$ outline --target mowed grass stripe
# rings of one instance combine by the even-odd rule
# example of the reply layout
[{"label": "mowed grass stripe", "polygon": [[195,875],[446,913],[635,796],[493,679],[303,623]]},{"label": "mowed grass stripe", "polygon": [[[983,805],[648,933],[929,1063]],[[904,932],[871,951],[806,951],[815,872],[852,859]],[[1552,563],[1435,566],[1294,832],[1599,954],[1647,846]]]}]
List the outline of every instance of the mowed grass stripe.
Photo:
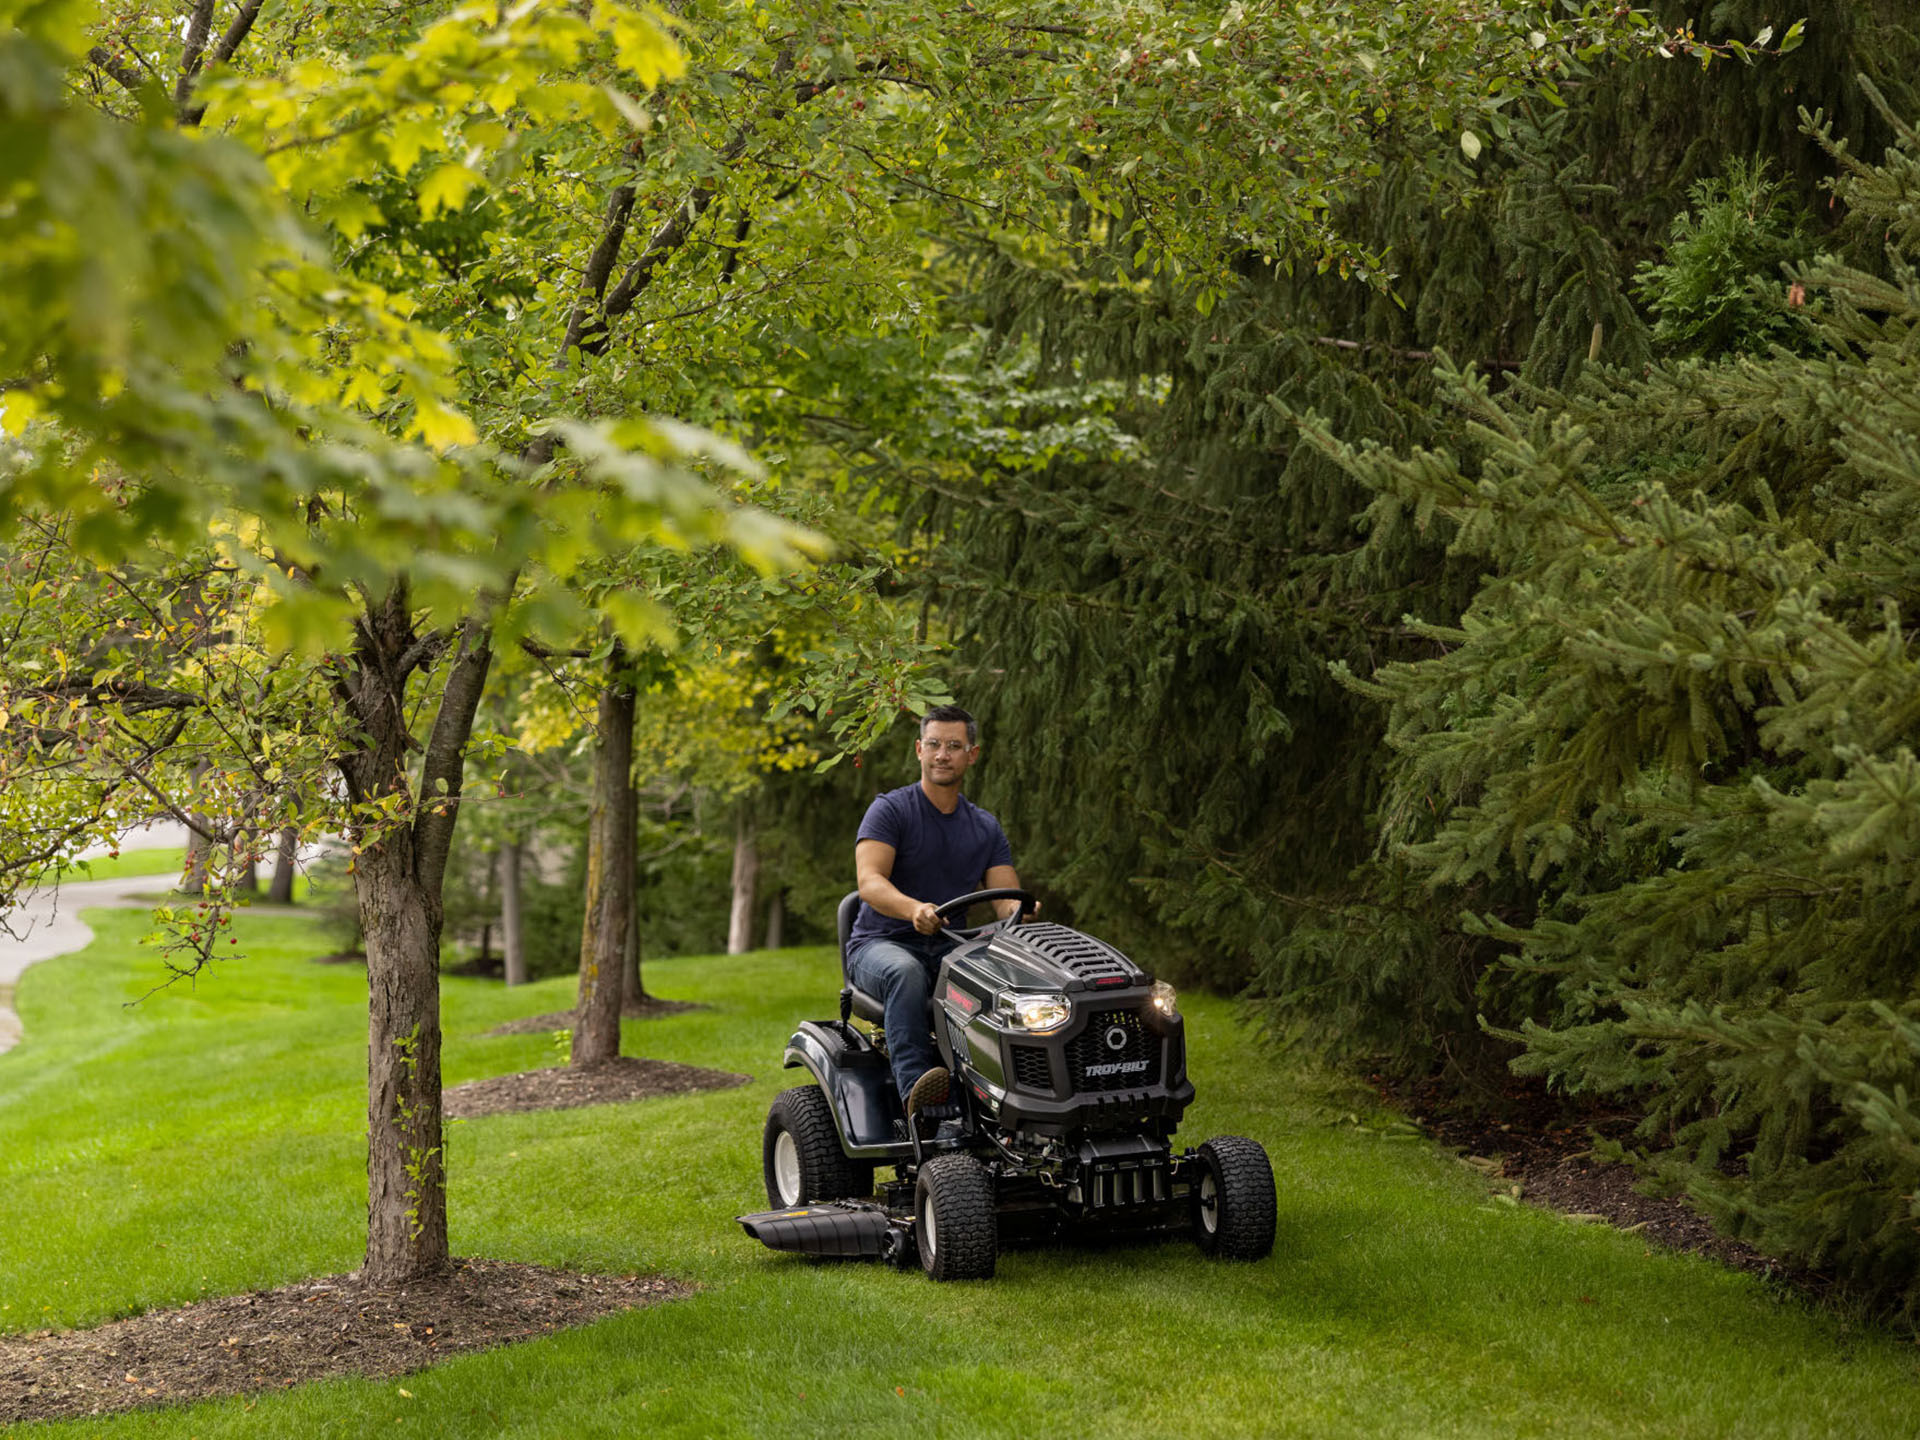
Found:
[{"label": "mowed grass stripe", "polygon": [[[20,1433],[149,1436],[833,1435],[1735,1436],[1910,1436],[1919,1369],[1912,1348],[1696,1258],[1649,1252],[1638,1238],[1491,1201],[1483,1180],[1423,1141],[1386,1142],[1343,1120],[1358,1102],[1333,1082],[1273,1061],[1219,1000],[1185,997],[1199,1098],[1183,1137],[1247,1133],[1269,1146],[1281,1190],[1278,1253],[1254,1267],[1213,1265],[1185,1244],[1010,1252],[992,1283],[938,1287],[914,1274],[773,1255],[744,1238],[731,1217],[761,1205],[759,1129],[772,1094],[801,1077],[778,1069],[784,1039],[797,1019],[831,1013],[838,982],[829,952],[809,951],[649,962],[649,988],[711,1009],[627,1025],[626,1052],[752,1074],[745,1088],[627,1105],[458,1122],[448,1128],[456,1251],[603,1272],[664,1271],[704,1287],[696,1297],[508,1350],[460,1358],[400,1382],[354,1380]],[[8,1218],[0,1239],[0,1330],[72,1325],[355,1267],[363,1244],[365,978],[355,967],[310,963],[328,944],[304,916],[242,916],[243,960],[126,1009],[159,972],[139,912],[93,912],[94,946],[27,972],[20,991],[28,1039],[0,1062],[0,1161]],[[444,985],[447,1083],[557,1063],[551,1036],[486,1036],[503,1019],[568,1008],[570,980],[522,988],[458,979]]]}]

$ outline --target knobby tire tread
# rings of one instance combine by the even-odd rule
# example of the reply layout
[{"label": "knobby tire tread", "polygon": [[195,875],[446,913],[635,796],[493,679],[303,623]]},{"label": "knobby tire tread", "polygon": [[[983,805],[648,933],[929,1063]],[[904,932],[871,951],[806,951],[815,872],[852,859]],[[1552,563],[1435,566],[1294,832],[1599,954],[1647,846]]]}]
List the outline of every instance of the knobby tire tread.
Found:
[{"label": "knobby tire tread", "polygon": [[992,1278],[997,1260],[997,1198],[992,1177],[971,1155],[953,1154],[933,1158],[921,1167],[920,1184],[928,1193],[928,1203],[936,1209],[939,1244],[933,1265],[927,1267],[923,1251],[922,1265],[936,1281]]},{"label": "knobby tire tread", "polygon": [[765,1178],[771,1204],[777,1209],[785,1203],[779,1196],[773,1170],[773,1143],[778,1123],[793,1136],[799,1154],[802,1194],[799,1204],[869,1195],[873,1187],[873,1164],[852,1160],[845,1156],[829,1100],[817,1084],[808,1084],[788,1089],[777,1096],[770,1111],[763,1143]]},{"label": "knobby tire tread", "polygon": [[1208,1249],[1216,1258],[1245,1261],[1257,1260],[1272,1252],[1277,1222],[1275,1187],[1270,1162],[1263,1147],[1257,1141],[1237,1136],[1223,1136],[1206,1141],[1200,1148],[1214,1157],[1218,1180],[1218,1225]]}]

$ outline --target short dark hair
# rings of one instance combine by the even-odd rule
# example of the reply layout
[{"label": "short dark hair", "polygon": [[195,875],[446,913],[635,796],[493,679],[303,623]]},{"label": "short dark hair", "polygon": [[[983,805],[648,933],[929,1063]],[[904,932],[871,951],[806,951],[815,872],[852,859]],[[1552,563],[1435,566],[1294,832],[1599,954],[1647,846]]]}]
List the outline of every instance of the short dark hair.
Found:
[{"label": "short dark hair", "polygon": [[929,723],[950,722],[959,722],[967,725],[967,737],[969,745],[978,744],[978,726],[973,716],[958,705],[942,704],[931,708],[922,716],[918,734],[923,740]]}]

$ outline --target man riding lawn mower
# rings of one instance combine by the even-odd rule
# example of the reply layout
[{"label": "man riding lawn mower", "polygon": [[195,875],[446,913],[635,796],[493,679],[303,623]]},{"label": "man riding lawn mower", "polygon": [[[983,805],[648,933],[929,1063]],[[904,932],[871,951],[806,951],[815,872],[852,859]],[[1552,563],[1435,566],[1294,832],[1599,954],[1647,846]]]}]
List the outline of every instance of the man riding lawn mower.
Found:
[{"label": "man riding lawn mower", "polygon": [[[1183,1024],[1172,992],[1108,945],[1062,925],[1020,921],[1018,915],[955,934],[959,942],[942,961],[931,1013],[939,1053],[954,1079],[947,1104],[930,1108],[939,1129],[908,1123],[880,1033],[869,1037],[851,1021],[881,1022],[881,1003],[849,982],[841,993],[841,1019],[803,1022],[787,1044],[785,1065],[806,1067],[817,1083],[785,1090],[772,1104],[763,1134],[764,1173],[772,1211],[739,1217],[747,1232],[773,1249],[919,1263],[936,1280],[991,1277],[1003,1235],[1041,1237],[1065,1231],[1144,1235],[1188,1228],[1204,1252],[1224,1259],[1257,1260],[1273,1247],[1276,1213],[1275,1186],[1265,1150],[1254,1140],[1226,1135],[1176,1155],[1169,1143],[1195,1090],[1187,1077]],[[1033,897],[1020,890],[987,890],[938,906],[943,925],[979,901],[1012,900],[1029,912]],[[843,964],[857,893],[841,903]],[[896,1172],[872,1200],[875,1167],[884,1163]]]},{"label": "man riding lawn mower", "polygon": [[[855,854],[861,888],[841,902],[838,927],[843,980],[838,1021],[804,1022],[787,1045],[785,1065],[807,1067],[817,1082],[777,1096],[764,1132],[764,1169],[772,1212],[740,1217],[748,1232],[773,1248],[823,1255],[879,1256],[904,1265],[913,1253],[937,1280],[991,1276],[1001,1235],[1078,1228],[1139,1234],[1190,1224],[1202,1249],[1225,1258],[1256,1259],[1271,1250],[1277,1204],[1265,1150],[1252,1140],[1225,1136],[1175,1156],[1169,1143],[1194,1092],[1186,1077],[1184,1033],[1172,992],[1104,943],[1063,926],[1032,922],[1037,903],[1019,884],[998,822],[960,795],[962,777],[978,757],[977,731],[966,711],[942,706],[926,715],[916,747],[922,781],[878,797],[861,826]],[[996,903],[1000,919],[973,930],[948,928],[975,903]],[[896,1176],[872,1202],[875,1166],[891,1163]],[[850,1023],[856,1017],[884,1028],[870,1037]]]}]

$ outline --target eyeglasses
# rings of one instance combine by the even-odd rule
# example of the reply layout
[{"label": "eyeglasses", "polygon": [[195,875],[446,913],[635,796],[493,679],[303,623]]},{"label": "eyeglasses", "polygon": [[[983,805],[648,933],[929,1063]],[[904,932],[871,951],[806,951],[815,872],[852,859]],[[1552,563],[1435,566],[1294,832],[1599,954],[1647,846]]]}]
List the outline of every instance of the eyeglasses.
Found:
[{"label": "eyeglasses", "polygon": [[947,753],[956,755],[964,752],[972,747],[969,742],[954,740],[945,741],[922,739],[919,743],[925,750],[937,753],[943,750]]}]

